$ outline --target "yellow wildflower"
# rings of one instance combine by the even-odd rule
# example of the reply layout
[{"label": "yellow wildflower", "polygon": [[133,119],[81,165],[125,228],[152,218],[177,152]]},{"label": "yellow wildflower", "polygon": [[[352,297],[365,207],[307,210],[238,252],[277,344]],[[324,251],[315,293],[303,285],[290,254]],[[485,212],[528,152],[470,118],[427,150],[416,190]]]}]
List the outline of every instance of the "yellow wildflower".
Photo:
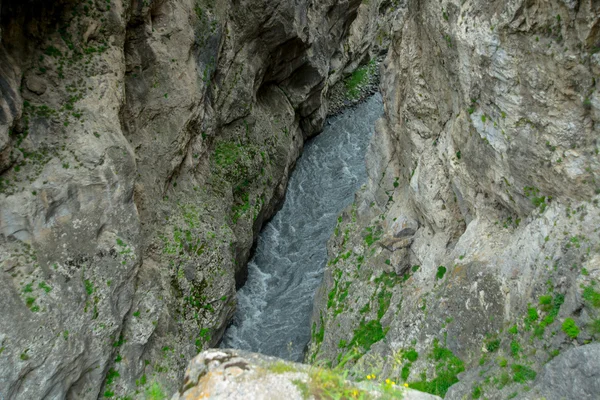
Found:
[{"label": "yellow wildflower", "polygon": [[405,388],[406,387],[409,387],[408,383],[404,383]]},{"label": "yellow wildflower", "polygon": [[367,375],[367,379],[370,380],[371,380],[371,375]]},{"label": "yellow wildflower", "polygon": [[387,383],[389,385],[391,381],[389,380],[391,379],[386,379],[385,383],[386,381],[386,385]]}]

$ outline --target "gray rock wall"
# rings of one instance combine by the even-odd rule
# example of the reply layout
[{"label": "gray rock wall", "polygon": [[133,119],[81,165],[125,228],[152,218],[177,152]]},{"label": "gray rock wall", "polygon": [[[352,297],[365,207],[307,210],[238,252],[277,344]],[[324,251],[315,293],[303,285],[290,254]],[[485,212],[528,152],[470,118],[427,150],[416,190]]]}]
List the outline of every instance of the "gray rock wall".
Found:
[{"label": "gray rock wall", "polygon": [[178,385],[188,360],[203,349],[217,344],[235,308],[235,288],[244,282],[246,261],[261,224],[274,213],[284,195],[288,175],[300,153],[304,139],[319,132],[327,112],[327,88],[373,54],[370,43],[384,29],[376,20],[382,1],[363,4],[356,0],[299,1],[155,0],[29,1],[3,0],[1,6],[0,79],[0,297],[0,393],[4,399],[144,397],[151,390],[173,391]]},{"label": "gray rock wall", "polygon": [[370,182],[357,194],[355,204],[344,213],[329,244],[330,260],[324,283],[316,298],[309,361],[328,360],[334,365],[348,358],[357,379],[377,369],[379,377],[409,382],[412,387],[443,395],[460,378],[462,383],[448,393],[448,398],[525,398],[529,386],[546,363],[561,352],[597,340],[600,336],[600,253],[599,226],[600,164],[598,134],[599,107],[597,77],[600,70],[600,8],[596,1],[499,2],[455,1],[406,1],[395,17],[393,36],[380,83],[387,116],[379,122],[367,158]]}]

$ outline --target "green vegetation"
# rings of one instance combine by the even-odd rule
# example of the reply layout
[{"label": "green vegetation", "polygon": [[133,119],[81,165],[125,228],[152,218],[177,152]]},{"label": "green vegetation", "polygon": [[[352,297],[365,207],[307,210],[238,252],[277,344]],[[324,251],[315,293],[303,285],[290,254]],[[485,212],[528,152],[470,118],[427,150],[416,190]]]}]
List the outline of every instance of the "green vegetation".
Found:
[{"label": "green vegetation", "polygon": [[365,352],[369,351],[372,345],[377,342],[385,338],[388,328],[384,329],[383,328],[379,320],[372,320],[367,322],[361,321],[358,328],[354,331],[354,335],[350,342],[350,348],[356,345],[362,348]]},{"label": "green vegetation", "polygon": [[527,311],[527,317],[525,318],[525,322],[528,323],[532,323],[538,320],[539,316],[539,315],[536,308],[532,307],[529,307]]},{"label": "green vegetation", "polygon": [[344,81],[346,88],[347,92],[347,96],[352,99],[357,99],[360,95],[360,87],[368,83],[371,77],[374,73],[376,68],[376,63],[374,59],[366,65],[357,69],[353,72],[351,76]]},{"label": "green vegetation", "polygon": [[600,318],[593,320],[589,325],[589,329],[592,335],[600,335]]},{"label": "green vegetation", "polygon": [[403,354],[403,357],[406,359],[411,362],[415,362],[418,358],[419,355],[417,351],[414,350],[416,349],[411,348]]},{"label": "green vegetation", "polygon": [[368,227],[364,230],[366,230],[365,241],[368,247],[370,247],[381,238],[382,233],[381,229],[375,229],[372,227]]},{"label": "green vegetation", "polygon": [[90,280],[86,280],[84,281],[85,289],[88,295],[92,295],[94,291],[94,286]]},{"label": "green vegetation", "polygon": [[[351,381],[347,380],[348,371],[339,369],[314,368],[309,371],[308,381],[296,380],[292,381],[302,394],[303,398],[330,399],[354,399],[366,400],[374,398],[368,391],[361,388],[356,387]],[[399,399],[403,397],[403,393],[401,389],[396,388],[395,383],[388,380],[379,385],[380,390],[386,399]],[[371,374],[367,379],[371,379]]]},{"label": "green vegetation", "polygon": [[579,327],[578,327],[573,319],[569,318],[565,319],[565,320],[562,325],[562,329],[570,338],[575,339],[579,335],[580,331]]},{"label": "green vegetation", "polygon": [[106,386],[108,386],[112,385],[117,378],[120,377],[120,373],[112,368],[110,368],[106,376]]},{"label": "green vegetation", "polygon": [[511,340],[510,347],[511,353],[514,358],[518,359],[520,351],[521,351],[521,347],[519,342],[515,340],[513,340],[512,342]]},{"label": "green vegetation", "polygon": [[439,280],[443,279],[444,276],[447,271],[446,267],[442,266],[439,266],[436,275],[436,279]]},{"label": "green vegetation", "polygon": [[297,369],[290,365],[282,361],[277,361],[276,363],[272,364],[268,367],[268,370],[272,372],[277,374],[281,374],[289,372],[297,372]]},{"label": "green vegetation", "polygon": [[146,399],[149,400],[163,400],[167,398],[167,396],[164,392],[162,386],[157,382],[153,382],[146,390],[145,395],[146,393]]},{"label": "green vegetation", "polygon": [[[540,324],[544,328],[552,323],[553,323],[559,312],[561,306],[564,302],[564,295],[560,294],[556,294],[554,298],[551,297],[552,306],[548,311],[548,313]],[[546,310],[550,307],[550,302],[543,305]],[[543,296],[540,299],[540,303],[542,302],[542,298],[544,298],[543,301],[547,301],[545,297],[549,296]]]},{"label": "green vegetation", "polygon": [[494,352],[498,350],[500,346],[500,339],[493,339],[495,340],[491,340],[487,341],[485,345],[488,352]]},{"label": "green vegetation", "polygon": [[511,368],[513,372],[513,381],[519,383],[524,383],[528,381],[533,381],[536,377],[536,372],[526,366],[518,364],[512,364]]},{"label": "green vegetation", "polygon": [[524,189],[524,193],[526,197],[530,199],[534,207],[540,208],[540,213],[544,212],[547,206],[546,200],[550,201],[552,197],[548,196],[549,197],[543,196],[539,196],[540,192],[537,188],[533,187],[529,187],[525,186]]},{"label": "green vegetation", "polygon": [[231,142],[222,142],[217,144],[214,150],[213,154],[214,160],[217,165],[221,167],[227,167],[235,164],[235,163],[241,156],[244,150],[243,150],[242,146]]},{"label": "green vegetation", "polygon": [[552,300],[552,296],[550,295],[544,295],[539,298],[539,304],[542,306],[547,306],[551,304]]},{"label": "green vegetation", "polygon": [[593,307],[600,308],[600,292],[595,291],[593,287],[591,286],[584,286],[583,296],[584,300],[593,306]]},{"label": "green vegetation", "polygon": [[436,376],[432,381],[428,381],[423,373],[421,381],[409,383],[411,388],[444,397],[450,386],[458,382],[457,375],[465,370],[464,363],[448,349],[439,345],[439,341],[435,338],[433,351],[429,354],[429,358],[435,362],[435,372]]}]

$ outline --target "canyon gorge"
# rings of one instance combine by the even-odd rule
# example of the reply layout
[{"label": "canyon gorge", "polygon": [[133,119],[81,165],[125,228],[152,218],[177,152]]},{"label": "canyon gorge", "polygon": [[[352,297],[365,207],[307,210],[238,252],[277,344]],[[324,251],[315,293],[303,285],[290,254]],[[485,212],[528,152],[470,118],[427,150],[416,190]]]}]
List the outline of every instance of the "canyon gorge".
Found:
[{"label": "canyon gorge", "polygon": [[600,132],[600,3],[592,0],[134,0],[0,0],[0,399],[182,399],[215,398],[596,399],[600,397]]}]

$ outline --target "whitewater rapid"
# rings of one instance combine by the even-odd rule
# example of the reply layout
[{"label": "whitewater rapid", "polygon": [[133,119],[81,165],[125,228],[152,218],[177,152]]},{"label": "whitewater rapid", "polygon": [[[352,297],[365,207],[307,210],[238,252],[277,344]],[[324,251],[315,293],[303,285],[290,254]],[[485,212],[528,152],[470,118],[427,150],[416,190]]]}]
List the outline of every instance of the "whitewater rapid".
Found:
[{"label": "whitewater rapid", "polygon": [[328,119],[324,131],[314,139],[308,142],[290,178],[285,201],[281,209],[260,233],[254,257],[249,261],[247,282],[238,293],[238,307],[232,324],[225,333],[221,347],[248,350],[295,361],[302,361],[304,349],[310,338],[310,320],[314,295],[321,282],[327,259],[326,242],[333,232],[338,214],[353,201],[354,194],[366,180],[365,154],[376,120],[384,113],[381,96],[376,94],[356,107]]}]

